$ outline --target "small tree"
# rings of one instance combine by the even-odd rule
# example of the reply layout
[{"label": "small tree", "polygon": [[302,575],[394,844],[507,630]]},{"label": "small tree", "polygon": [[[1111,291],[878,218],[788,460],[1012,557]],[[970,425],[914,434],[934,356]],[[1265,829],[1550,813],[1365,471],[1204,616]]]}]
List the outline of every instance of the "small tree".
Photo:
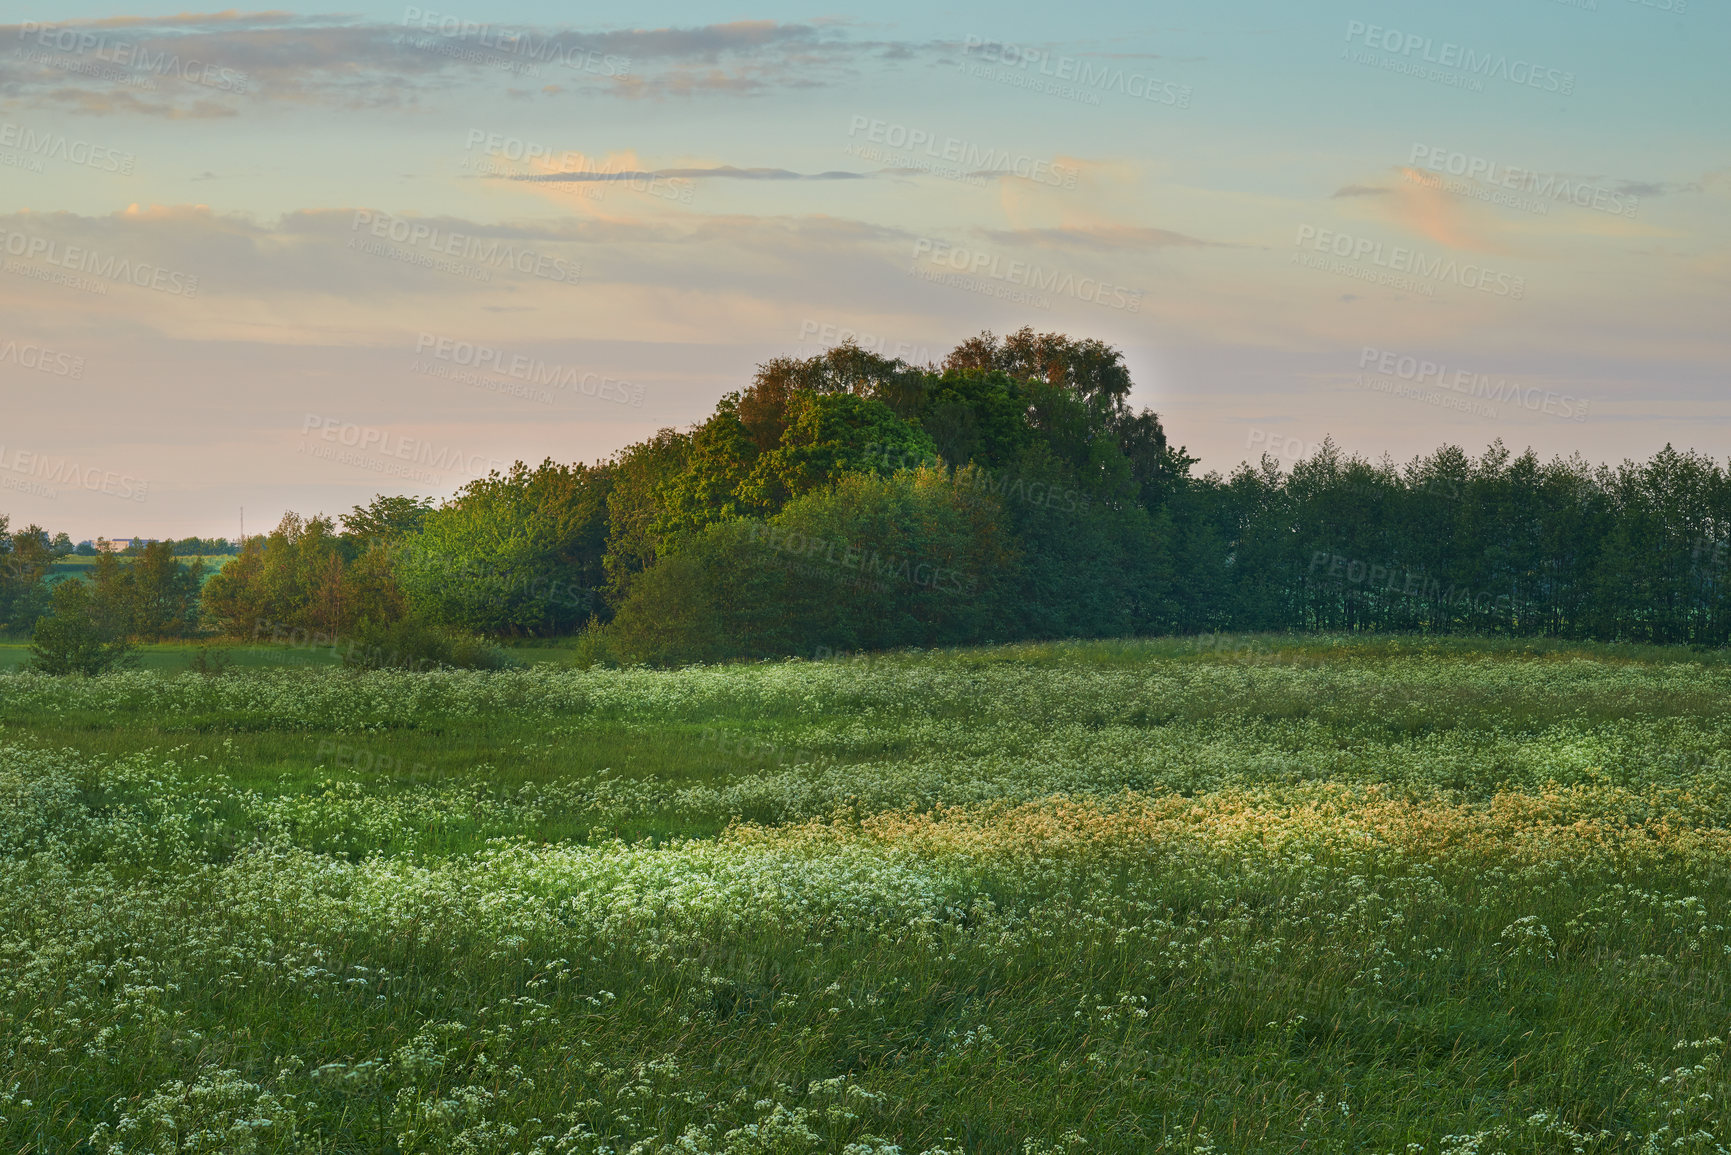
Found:
[{"label": "small tree", "polygon": [[8,519],[0,514],[0,629],[24,635],[45,610],[47,602],[45,579],[55,560],[47,533],[37,526],[32,525],[15,533],[8,533]]},{"label": "small tree", "polygon": [[95,675],[132,662],[131,647],[123,631],[107,620],[98,601],[81,579],[68,579],[58,583],[53,590],[50,616],[37,621],[32,638],[33,669],[58,677],[69,674]]}]

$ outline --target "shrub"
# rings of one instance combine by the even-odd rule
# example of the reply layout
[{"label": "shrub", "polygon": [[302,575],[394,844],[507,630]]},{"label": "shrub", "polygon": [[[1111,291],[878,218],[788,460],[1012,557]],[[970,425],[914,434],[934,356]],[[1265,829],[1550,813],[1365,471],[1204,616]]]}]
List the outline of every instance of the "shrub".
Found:
[{"label": "shrub", "polygon": [[474,636],[447,629],[412,616],[381,624],[367,623],[354,632],[340,659],[346,667],[365,670],[384,669],[405,669],[419,671],[431,669],[500,669],[510,664],[506,655],[499,649]]},{"label": "shrub", "polygon": [[738,520],[717,524],[686,538],[674,552],[638,578],[607,632],[610,651],[622,660],[672,664],[809,652],[816,645],[844,650],[968,643],[987,639],[1006,626],[1007,607],[1002,596],[1016,565],[996,501],[964,470],[953,477],[941,469],[925,469],[888,476],[845,474],[835,486],[796,498],[769,521]]},{"label": "shrub", "polygon": [[609,477],[605,469],[557,465],[548,460],[532,471],[520,463],[509,472],[475,480],[441,508],[427,513],[419,530],[391,546],[396,578],[415,614],[463,630],[491,635],[544,636],[571,632],[588,620],[594,612],[594,590],[602,580],[601,560],[606,546]]},{"label": "shrub", "polygon": [[32,668],[57,677],[72,674],[96,675],[134,661],[125,632],[111,621],[87,585],[79,578],[58,582],[52,594],[50,616],[37,621],[32,637]]},{"label": "shrub", "polygon": [[217,677],[229,673],[234,667],[232,656],[228,650],[201,645],[188,657],[188,671],[206,677]]}]

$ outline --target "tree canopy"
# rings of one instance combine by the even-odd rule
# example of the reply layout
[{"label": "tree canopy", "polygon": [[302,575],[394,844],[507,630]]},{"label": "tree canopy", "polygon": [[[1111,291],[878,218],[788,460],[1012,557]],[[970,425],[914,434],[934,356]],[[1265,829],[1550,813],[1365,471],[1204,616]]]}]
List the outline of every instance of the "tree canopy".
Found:
[{"label": "tree canopy", "polygon": [[[1577,457],[1545,461],[1494,442],[1476,457],[1451,444],[1401,466],[1345,455],[1330,440],[1288,469],[1271,457],[1201,477],[1153,410],[1132,408],[1133,383],[1121,352],[1099,341],[1028,330],[966,339],[938,365],[914,366],[845,344],[810,358],[775,358],[692,429],[666,429],[595,464],[523,463],[472,482],[448,500],[384,494],[340,519],[289,514],[272,533],[251,538],[199,592],[199,567],[175,561],[178,544],[141,545],[132,558],[98,557],[85,607],[103,623],[80,638],[147,638],[214,630],[238,636],[295,631],[334,639],[379,631],[457,653],[462,635],[545,636],[585,631],[595,654],[623,661],[700,661],[862,647],[1226,629],[1469,631],[1723,645],[1731,635],[1731,472],[1722,463],[1668,446],[1647,462],[1594,467]],[[13,533],[0,517],[0,627],[21,633],[49,611],[48,575],[69,544],[34,525]]]}]

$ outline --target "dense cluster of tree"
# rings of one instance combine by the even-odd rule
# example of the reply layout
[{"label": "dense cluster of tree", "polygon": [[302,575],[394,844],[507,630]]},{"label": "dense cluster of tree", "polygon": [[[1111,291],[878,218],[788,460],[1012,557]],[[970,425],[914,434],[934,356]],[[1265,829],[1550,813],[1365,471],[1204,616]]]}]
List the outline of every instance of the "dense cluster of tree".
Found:
[{"label": "dense cluster of tree", "polygon": [[205,538],[193,536],[169,542],[175,556],[211,556],[232,555],[239,552],[239,544],[224,538]]},{"label": "dense cluster of tree", "polygon": [[48,609],[49,601],[46,578],[60,556],[47,532],[35,524],[12,533],[9,517],[0,514],[0,631],[18,634],[27,633]]},{"label": "dense cluster of tree", "polygon": [[55,673],[96,672],[124,658],[132,641],[191,636],[199,630],[202,561],[187,565],[177,560],[169,543],[157,543],[141,548],[125,560],[113,553],[99,553],[88,570],[89,577],[54,580],[56,564],[74,551],[65,533],[52,538],[37,525],[9,534],[9,519],[0,515],[0,631],[31,634],[36,645],[38,666]]},{"label": "dense cluster of tree", "polygon": [[[1226,475],[1193,475],[1194,458],[1169,443],[1156,413],[1130,407],[1131,380],[1119,352],[1100,342],[1023,330],[1002,339],[983,333],[923,369],[846,344],[809,359],[774,359],[694,429],[664,431],[593,466],[545,462],[476,480],[446,502],[386,495],[340,518],[287,516],[271,534],[250,538],[199,593],[199,568],[174,561],[183,543],[154,543],[132,560],[99,559],[85,612],[126,637],[174,636],[202,628],[237,637],[368,643],[369,653],[460,655],[464,638],[582,634],[595,657],[667,662],[1053,637],[1224,630],[1458,630],[1724,645],[1731,630],[1727,585],[1731,476],[1713,460],[1667,448],[1649,461],[1612,468],[1510,453],[1498,442],[1476,459],[1451,446],[1403,466],[1344,456],[1330,443],[1286,472],[1270,457]],[[32,526],[0,553],[0,623],[40,613],[54,543]]]},{"label": "dense cluster of tree", "polygon": [[1191,516],[1222,545],[1217,580],[1197,584],[1213,591],[1205,615],[1236,629],[1457,631],[1724,645],[1731,629],[1731,473],[1710,458],[1666,447],[1646,462],[1592,467],[1578,457],[1542,462],[1530,451],[1515,457],[1498,441],[1476,459],[1447,446],[1402,468],[1343,456],[1329,443],[1284,474],[1268,458],[1225,479],[1211,476],[1192,484]]}]

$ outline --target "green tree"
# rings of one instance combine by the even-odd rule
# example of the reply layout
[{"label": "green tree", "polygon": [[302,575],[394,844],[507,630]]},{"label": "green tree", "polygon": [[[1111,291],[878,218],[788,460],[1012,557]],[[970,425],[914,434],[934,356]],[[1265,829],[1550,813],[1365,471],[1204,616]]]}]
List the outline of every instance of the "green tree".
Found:
[{"label": "green tree", "polygon": [[31,642],[33,668],[44,673],[59,676],[77,674],[93,676],[131,662],[130,646],[123,626],[112,620],[87,584],[78,578],[59,581],[52,592],[51,614],[36,623]]},{"label": "green tree", "polygon": [[173,543],[161,541],[148,544],[125,563],[109,553],[97,558],[93,598],[105,608],[105,613],[129,636],[151,641],[190,635],[196,628],[200,617],[200,590],[203,572],[202,559],[187,565],[176,560]]},{"label": "green tree", "polygon": [[975,463],[991,469],[1007,466],[1037,440],[1027,420],[1028,399],[1017,381],[1002,370],[950,369],[941,374],[928,377],[917,415],[918,423],[932,440],[937,453],[954,467]]},{"label": "green tree", "polygon": [[419,533],[408,536],[394,552],[398,580],[412,609],[433,622],[466,631],[495,635],[545,635],[570,632],[592,617],[604,575],[602,559],[607,539],[607,499],[612,476],[606,467],[562,466],[549,460],[532,470],[519,461],[507,474],[494,473],[472,482],[441,508],[428,514]]},{"label": "green tree", "polygon": [[15,533],[9,533],[9,518],[0,514],[0,630],[21,634],[29,630],[48,607],[48,592],[45,580],[57,559],[46,531],[33,524]]},{"label": "green tree", "polygon": [[897,359],[876,355],[849,341],[807,359],[775,358],[759,366],[752,386],[739,395],[734,407],[742,424],[759,448],[766,451],[778,445],[791,420],[788,408],[798,396],[850,394],[883,402],[902,419],[912,418],[919,409],[929,375]]},{"label": "green tree", "polygon": [[345,533],[365,544],[391,544],[419,531],[434,507],[433,498],[380,494],[365,506],[357,506],[341,518]]},{"label": "green tree", "polygon": [[756,504],[740,496],[762,452],[738,415],[736,394],[721,400],[714,415],[691,433],[684,448],[682,469],[659,486],[656,500],[657,514],[651,528],[658,555],[667,553],[679,537],[695,532],[713,523],[744,517],[753,512]]},{"label": "green tree", "polygon": [[788,408],[788,423],[777,446],[759,456],[748,479],[739,485],[737,507],[761,516],[774,514],[789,500],[837,482],[845,474],[857,472],[893,472],[897,463],[935,460],[936,446],[922,429],[898,417],[885,402],[849,393],[829,394],[803,393],[795,395]]},{"label": "green tree", "polygon": [[1018,561],[998,503],[971,475],[930,468],[886,476],[847,472],[832,485],[795,498],[769,520],[739,519],[711,524],[640,577],[605,633],[612,652],[627,660],[679,663],[807,652],[819,645],[842,649],[976,642],[1007,635],[1014,608],[1004,597]]},{"label": "green tree", "polygon": [[392,547],[337,533],[331,519],[321,516],[306,518],[290,511],[269,536],[248,538],[237,556],[211,577],[202,590],[204,618],[218,631],[231,636],[279,636],[293,631],[336,641],[366,623],[378,625],[398,620],[407,610],[396,580]]},{"label": "green tree", "polygon": [[617,606],[624,598],[633,579],[656,563],[661,553],[661,533],[658,527],[666,523],[665,494],[668,486],[686,470],[693,438],[671,429],[662,429],[652,438],[619,452],[607,465],[613,481],[607,496],[607,541],[603,564],[605,575],[605,607]]}]

